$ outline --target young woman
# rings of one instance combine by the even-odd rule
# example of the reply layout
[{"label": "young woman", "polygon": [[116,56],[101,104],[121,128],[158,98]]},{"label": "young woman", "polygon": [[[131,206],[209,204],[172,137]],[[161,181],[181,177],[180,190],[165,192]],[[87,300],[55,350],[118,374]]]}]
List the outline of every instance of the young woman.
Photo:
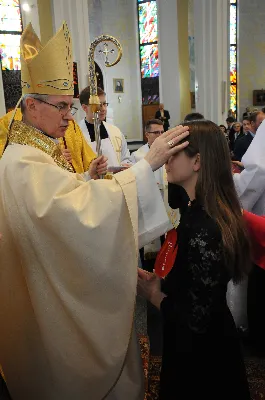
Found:
[{"label": "young woman", "polygon": [[218,126],[209,121],[195,121],[188,123],[190,133],[188,147],[170,159],[166,166],[168,181],[183,188],[175,192],[181,195],[181,219],[177,231],[177,241],[178,249],[173,268],[168,274],[161,288],[160,279],[154,274],[139,271],[138,289],[140,294],[146,298],[161,311],[164,327],[164,344],[160,388],[160,400],[196,399],[213,400],[250,400],[249,392],[240,345],[235,324],[226,302],[227,285],[230,279],[238,283],[248,272],[251,264],[249,242],[240,207],[235,190],[231,170],[231,161],[228,147],[225,137]]}]

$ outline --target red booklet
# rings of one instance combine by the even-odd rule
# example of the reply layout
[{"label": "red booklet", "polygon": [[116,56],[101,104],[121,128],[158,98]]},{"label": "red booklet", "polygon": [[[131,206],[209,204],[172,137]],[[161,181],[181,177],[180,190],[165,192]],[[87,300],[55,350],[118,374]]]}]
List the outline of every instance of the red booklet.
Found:
[{"label": "red booklet", "polygon": [[159,277],[164,278],[169,273],[173,266],[175,261],[178,249],[177,238],[177,233],[175,229],[173,229],[167,233],[166,239],[157,256],[155,264],[155,272]]}]

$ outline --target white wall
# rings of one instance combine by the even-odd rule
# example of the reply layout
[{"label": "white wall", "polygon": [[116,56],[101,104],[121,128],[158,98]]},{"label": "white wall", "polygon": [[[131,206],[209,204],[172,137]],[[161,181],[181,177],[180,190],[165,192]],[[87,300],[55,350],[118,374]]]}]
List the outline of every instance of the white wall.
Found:
[{"label": "white wall", "polygon": [[22,16],[23,28],[25,29],[28,24],[31,23],[37,35],[40,37],[40,27],[39,20],[38,7],[37,0],[29,0],[27,1],[21,1],[21,5],[23,5],[23,3],[28,3],[29,7],[30,5],[30,10],[26,12],[24,11],[22,6]]},{"label": "white wall", "polygon": [[[104,67],[104,59],[96,49],[95,59],[103,71],[105,90],[107,94],[107,99],[109,103],[110,113],[113,119],[113,123],[119,127],[128,140],[142,140],[142,123],[140,73],[139,56],[136,0],[88,0],[89,27],[90,39],[92,41],[98,36],[102,34],[108,34],[117,38],[121,43],[123,50],[123,55],[121,60],[116,66],[109,68]],[[113,88],[113,78],[119,78],[124,79],[124,93],[120,94],[114,93]],[[121,102],[118,101],[118,96],[121,96]]]},{"label": "white wall", "polygon": [[253,90],[265,89],[265,0],[252,0],[250,3],[249,0],[240,0],[239,7],[239,117],[241,118],[246,107],[253,105]]}]

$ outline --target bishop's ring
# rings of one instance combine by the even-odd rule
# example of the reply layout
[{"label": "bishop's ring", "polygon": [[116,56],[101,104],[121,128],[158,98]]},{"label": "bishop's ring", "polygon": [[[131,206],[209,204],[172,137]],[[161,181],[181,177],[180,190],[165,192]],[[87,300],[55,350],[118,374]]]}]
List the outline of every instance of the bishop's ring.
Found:
[{"label": "bishop's ring", "polygon": [[174,147],[175,143],[173,140],[169,140],[171,141],[168,141],[168,144],[170,148]]}]

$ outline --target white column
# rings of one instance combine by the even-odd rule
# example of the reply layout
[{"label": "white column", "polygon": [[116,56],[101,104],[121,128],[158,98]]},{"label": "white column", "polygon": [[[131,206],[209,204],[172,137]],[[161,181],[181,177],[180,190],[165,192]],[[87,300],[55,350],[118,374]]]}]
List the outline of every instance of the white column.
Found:
[{"label": "white column", "polygon": [[211,120],[218,124],[224,123],[227,116],[228,106],[229,81],[228,66],[228,56],[229,52],[228,43],[228,0],[194,0],[194,20],[195,42],[196,90],[196,111],[202,113],[206,118]]},{"label": "white column", "polygon": [[[80,90],[88,85],[88,50],[90,42],[89,33],[88,6],[87,0],[52,0],[52,6],[54,29],[54,33],[60,28],[64,20],[67,22],[71,35],[73,43],[73,61],[77,62],[79,85]],[[77,120],[81,119],[84,113],[79,110],[76,117]]]},{"label": "white column", "polygon": [[[160,75],[159,81],[160,97],[160,102],[164,103],[166,109],[169,111],[171,117],[170,124],[172,127],[180,122],[180,87],[179,60],[178,29],[177,0],[157,0],[158,11],[159,47]],[[184,39],[188,41],[188,37]]]}]

